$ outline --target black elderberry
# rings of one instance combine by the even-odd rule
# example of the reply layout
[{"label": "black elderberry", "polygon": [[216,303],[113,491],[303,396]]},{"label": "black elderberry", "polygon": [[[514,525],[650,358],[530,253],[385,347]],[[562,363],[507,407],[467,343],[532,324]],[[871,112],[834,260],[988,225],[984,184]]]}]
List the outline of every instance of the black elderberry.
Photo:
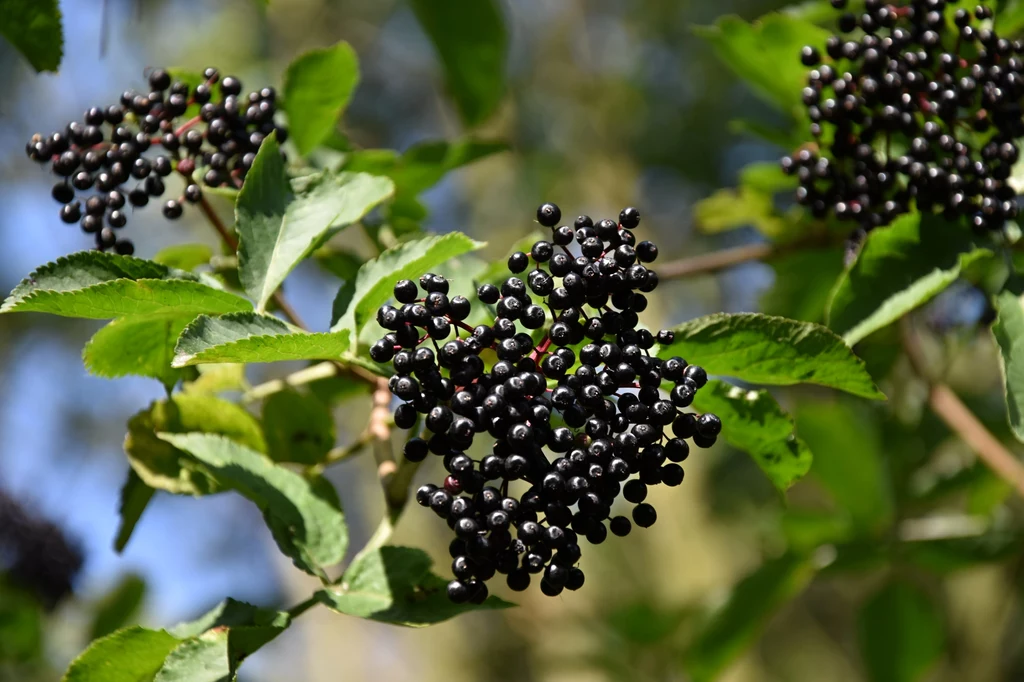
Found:
[{"label": "black elderberry", "polygon": [[[450,598],[476,602],[487,597],[485,582],[500,572],[514,591],[528,588],[533,574],[539,575],[543,594],[554,595],[583,585],[580,539],[596,544],[653,523],[657,515],[646,499],[650,485],[680,485],[690,437],[697,446],[714,442],[721,424],[715,416],[680,413],[707,379],[705,371],[676,357],[663,362],[649,353],[656,344],[672,344],[672,331],[651,332],[636,328],[650,292],[657,288],[657,276],[643,264],[655,261],[657,249],[653,242],[637,242],[630,231],[639,225],[639,211],[625,208],[617,221],[578,217],[573,226],[553,229],[551,241],[542,240],[508,258],[509,275],[500,285],[480,284],[476,296],[497,315],[493,322],[470,329],[471,302],[461,294],[449,295],[450,282],[433,273],[394,283],[395,304],[380,307],[376,320],[388,333],[370,347],[372,359],[393,364],[389,390],[402,401],[395,410],[395,426],[408,429],[422,422],[424,432],[407,443],[403,455],[415,463],[439,455],[448,474],[441,486],[426,486],[417,490],[416,501],[444,519],[455,534]],[[635,505],[632,522],[625,516],[611,517],[612,504],[619,495]],[[539,208],[537,220],[552,228],[562,217],[554,204]],[[477,462],[465,453],[478,437],[486,440],[490,452]],[[524,481],[528,489],[519,499],[505,495],[511,481]],[[583,254],[575,258],[554,247],[569,245],[575,238]],[[658,388],[668,381],[668,400]]]}]

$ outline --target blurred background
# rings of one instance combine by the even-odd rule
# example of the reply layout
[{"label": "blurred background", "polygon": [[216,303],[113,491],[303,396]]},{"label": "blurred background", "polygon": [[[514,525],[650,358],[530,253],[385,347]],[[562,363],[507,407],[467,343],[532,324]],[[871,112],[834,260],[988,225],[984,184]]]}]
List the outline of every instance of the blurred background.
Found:
[{"label": "blurred background", "polygon": [[[658,243],[665,261],[755,240],[752,229],[705,237],[693,229],[694,202],[734,182],[744,164],[777,158],[783,150],[735,132],[728,123],[736,117],[772,125],[777,117],[726,71],[692,30],[730,12],[750,20],[785,3],[766,0],[518,0],[501,2],[510,37],[508,96],[478,136],[508,141],[511,150],[452,173],[425,195],[430,231],[462,230],[490,243],[488,257],[501,258],[531,227],[535,205],[554,200],[566,215],[616,216],[621,206],[638,205],[644,217],[641,232]],[[293,604],[312,586],[278,554],[254,506],[231,494],[194,499],[157,494],[123,554],[114,553],[119,491],[128,467],[121,449],[126,419],[165,393],[157,381],[141,379],[104,380],[87,375],[79,353],[100,323],[31,315],[0,317],[0,569],[0,680],[53,681],[113,613],[156,628],[194,617],[227,596],[267,606]],[[722,602],[737,581],[798,545],[815,546],[822,518],[800,511],[835,508],[827,470],[781,499],[749,459],[723,445],[689,460],[685,485],[655,492],[660,521],[654,527],[585,551],[586,589],[550,600],[535,590],[517,597],[518,609],[473,614],[424,630],[406,630],[314,610],[245,665],[243,680],[686,680],[682,652],[707,610]],[[902,379],[888,340],[876,340],[864,352],[891,403],[873,408],[824,392],[778,392],[779,399],[797,414],[800,433],[822,460],[830,449],[865,466],[867,495],[854,491],[838,504],[886,517],[876,538],[880,548],[912,532],[984,539],[997,545],[957,563],[946,553],[931,566],[892,564],[870,548],[850,558],[823,544],[814,556],[818,577],[775,586],[763,637],[756,626],[732,645],[739,658],[720,679],[732,682],[847,681],[868,680],[858,650],[858,632],[874,622],[860,607],[893,574],[930,594],[942,615],[924,614],[921,646],[940,649],[927,680],[1024,680],[1016,525],[1020,505],[922,407],[922,388]],[[406,4],[389,0],[223,0],[62,0],[66,45],[60,73],[38,75],[7,45],[0,41],[0,288],[8,291],[37,265],[91,245],[76,227],[62,224],[49,194],[52,177],[24,157],[24,144],[33,133],[59,130],[89,106],[110,104],[128,87],[144,87],[143,69],[151,66],[218,67],[252,87],[281,84],[283,69],[301,51],[347,39],[359,54],[363,78],[342,126],[353,145],[403,150],[418,142],[461,137],[463,129],[447,97],[433,48]],[[647,316],[648,325],[668,325],[715,311],[770,311],[817,320],[829,282],[799,280],[806,267],[838,273],[842,257],[830,250],[817,261],[783,266],[749,263],[712,276],[666,283]],[[1006,432],[991,341],[973,327],[982,306],[969,288],[939,299],[922,316],[935,347],[958,349],[949,377],[987,422]],[[375,526],[383,508],[371,458],[355,458],[328,472],[340,491],[357,548]],[[149,210],[132,219],[136,254],[148,258],[169,243],[217,241],[196,211],[171,224]],[[326,330],[338,280],[308,261],[288,281],[289,299],[313,329]],[[402,521],[394,541],[424,548],[446,574],[448,528],[414,509]],[[361,432],[369,406],[357,400],[336,412],[341,443]],[[912,524],[927,499],[929,524]],[[254,368],[252,383],[270,378],[269,370]],[[949,480],[952,499],[934,491]]]}]

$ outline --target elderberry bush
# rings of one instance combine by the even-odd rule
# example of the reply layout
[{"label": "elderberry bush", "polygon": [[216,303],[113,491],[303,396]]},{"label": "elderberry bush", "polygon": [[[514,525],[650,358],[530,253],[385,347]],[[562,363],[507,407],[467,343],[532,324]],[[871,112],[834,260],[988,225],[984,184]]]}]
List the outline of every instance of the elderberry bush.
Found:
[{"label": "elderberry bush", "polygon": [[[470,327],[466,322],[473,304],[464,295],[450,295],[450,282],[434,273],[394,284],[397,306],[383,305],[376,319],[388,333],[370,348],[374,361],[394,363],[389,388],[402,402],[395,411],[395,425],[410,430],[422,421],[425,430],[406,444],[404,456],[417,463],[432,454],[441,458],[448,475],[441,485],[426,484],[416,492],[416,501],[445,519],[456,535],[450,546],[454,579],[447,587],[452,601],[480,603],[487,597],[486,581],[501,573],[512,590],[525,590],[538,575],[542,593],[552,596],[582,587],[581,543],[601,544],[610,533],[624,537],[636,526],[649,527],[657,520],[656,510],[646,500],[650,485],[679,486],[690,446],[711,447],[722,427],[717,415],[684,413],[708,378],[704,370],[677,357],[662,361],[649,353],[652,346],[673,342],[673,332],[638,329],[638,318],[658,284],[658,275],[647,267],[658,255],[656,244],[633,237],[641,219],[636,208],[623,209],[617,221],[578,217],[572,225],[559,225],[562,213],[554,204],[540,206],[537,220],[552,231],[550,240],[536,241],[529,254],[516,252],[507,260],[511,275],[500,286],[480,285],[476,297],[495,312],[494,323]],[[477,438],[485,439],[489,453],[478,461],[466,454]],[[632,506],[631,517],[617,514],[612,506],[620,496]]]},{"label": "elderberry bush", "polygon": [[847,0],[831,0],[839,11],[838,33],[827,38],[824,57],[814,45],[802,48],[802,64],[812,67],[802,94],[816,142],[781,160],[783,170],[800,178],[797,199],[820,218],[833,214],[837,219],[857,223],[859,231],[868,231],[912,210],[941,213],[949,220],[966,219],[978,232],[997,231],[1018,215],[1017,194],[1007,181],[1020,152],[1015,140],[1024,134],[1021,102],[1024,92],[1024,42],[1001,39],[992,26],[992,9],[979,5],[972,12],[941,0],[913,0],[907,4],[865,0],[863,13],[847,12]]},{"label": "elderberry bush", "polygon": [[[53,186],[51,195],[62,206],[58,214],[64,223],[79,224],[83,232],[94,235],[96,248],[128,255],[134,252],[133,242],[118,235],[127,222],[130,209],[140,208],[166,194],[165,179],[176,171],[184,181],[183,193],[162,203],[162,214],[171,221],[181,217],[184,205],[203,201],[203,186],[240,188],[265,137],[274,131],[281,142],[288,132],[274,121],[277,97],[273,88],[264,88],[242,97],[242,82],[231,76],[221,77],[216,68],[207,68],[203,74],[204,81],[194,87],[173,79],[167,71],[157,68],[148,74],[149,93],[126,90],[115,105],[87,109],[81,121],[71,121],[65,128],[46,137],[36,133],[25,149],[30,159],[48,166],[60,180]],[[201,181],[194,179],[199,168]]]}]

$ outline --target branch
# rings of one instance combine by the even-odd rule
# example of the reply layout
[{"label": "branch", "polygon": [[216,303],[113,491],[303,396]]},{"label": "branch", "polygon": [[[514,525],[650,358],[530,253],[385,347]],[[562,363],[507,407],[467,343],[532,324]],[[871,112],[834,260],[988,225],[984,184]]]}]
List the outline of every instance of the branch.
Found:
[{"label": "branch", "polygon": [[768,261],[805,248],[822,247],[832,243],[828,236],[815,234],[795,241],[783,244],[759,243],[730,248],[668,262],[655,267],[660,280],[680,279],[700,275],[713,274],[737,265],[754,261]]},{"label": "branch", "polygon": [[914,372],[929,384],[928,402],[931,408],[943,421],[952,430],[963,440],[994,473],[1012,486],[1018,494],[1024,497],[1024,464],[993,435],[947,385],[932,378],[928,363],[908,319],[904,318],[901,324],[903,345]]}]

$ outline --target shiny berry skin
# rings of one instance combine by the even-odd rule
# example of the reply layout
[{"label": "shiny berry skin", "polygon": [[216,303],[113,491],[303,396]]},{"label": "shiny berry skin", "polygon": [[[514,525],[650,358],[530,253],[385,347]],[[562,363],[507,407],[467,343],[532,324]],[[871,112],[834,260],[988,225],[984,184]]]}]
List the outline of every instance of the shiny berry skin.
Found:
[{"label": "shiny berry skin", "polygon": [[537,210],[537,221],[542,225],[546,227],[555,227],[561,219],[561,211],[557,205],[550,203],[544,203]]}]

